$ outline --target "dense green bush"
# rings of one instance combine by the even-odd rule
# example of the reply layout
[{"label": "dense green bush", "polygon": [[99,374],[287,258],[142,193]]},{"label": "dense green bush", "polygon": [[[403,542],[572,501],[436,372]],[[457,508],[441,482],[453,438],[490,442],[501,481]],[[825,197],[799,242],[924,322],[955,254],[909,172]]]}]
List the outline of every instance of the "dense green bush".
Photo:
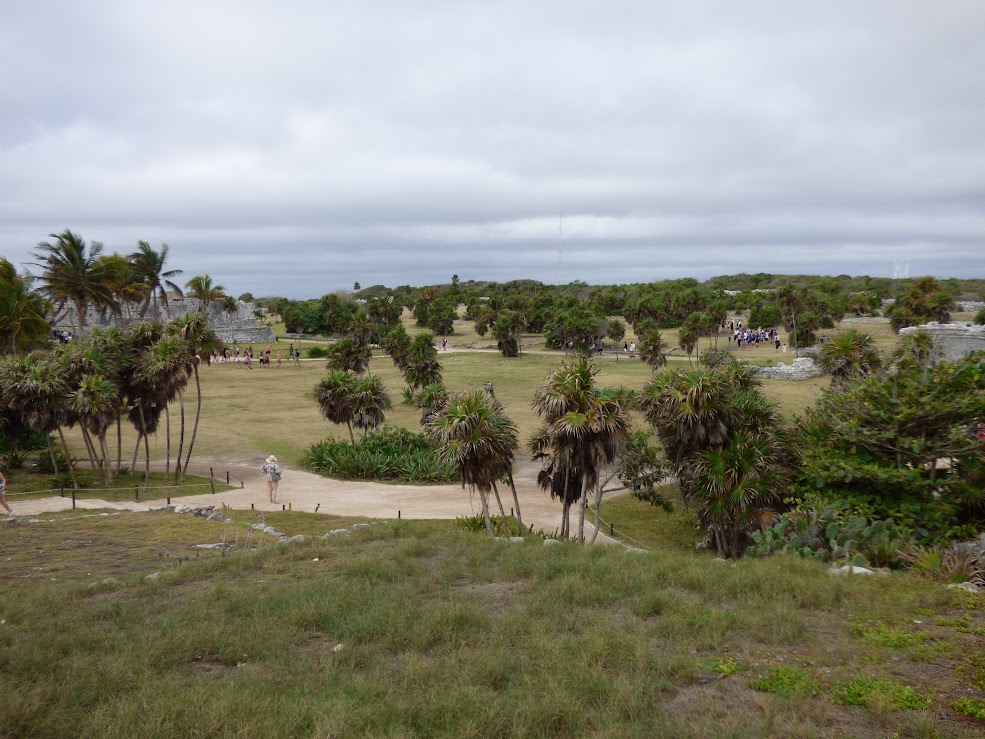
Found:
[{"label": "dense green bush", "polygon": [[457,466],[440,460],[435,446],[422,435],[400,428],[385,426],[380,430],[369,433],[361,442],[354,444],[344,441],[323,441],[312,445],[304,452],[303,464],[324,475],[345,479],[435,483],[456,481],[458,477]]},{"label": "dense green bush", "polygon": [[306,353],[307,357],[312,358],[323,358],[327,356],[328,352],[326,348],[321,346],[313,346],[306,349]]},{"label": "dense green bush", "polygon": [[761,532],[754,532],[750,535],[755,543],[746,552],[751,555],[765,556],[773,553],[792,554],[824,562],[847,562],[861,566],[899,567],[904,563],[900,551],[910,540],[910,532],[889,521],[871,521],[859,516],[845,516],[831,506],[817,510],[797,511],[781,515],[775,525]]}]

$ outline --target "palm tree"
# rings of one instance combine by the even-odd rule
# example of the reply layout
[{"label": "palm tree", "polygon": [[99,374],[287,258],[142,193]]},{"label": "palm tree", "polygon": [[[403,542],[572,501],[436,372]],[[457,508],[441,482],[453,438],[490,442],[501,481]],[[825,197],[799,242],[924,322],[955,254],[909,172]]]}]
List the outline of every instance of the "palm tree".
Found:
[{"label": "palm tree", "polygon": [[330,421],[337,424],[345,423],[349,429],[351,444],[355,444],[352,428],[352,422],[354,414],[352,392],[355,378],[351,373],[343,370],[332,371],[316,386],[314,394],[322,414]]},{"label": "palm tree", "polygon": [[185,286],[190,296],[200,300],[200,313],[206,313],[211,302],[220,300],[225,297],[225,288],[221,285],[213,285],[211,277],[207,275],[198,275],[190,279]]},{"label": "palm tree", "polygon": [[[496,482],[511,474],[513,457],[518,446],[517,426],[506,417],[501,403],[481,390],[472,390],[451,397],[445,407],[429,420],[426,429],[427,434],[441,445],[440,454],[443,460],[457,463],[462,487],[469,486],[473,493],[478,490],[487,531],[493,533],[489,511],[488,492],[496,489]],[[519,505],[516,499],[517,516],[522,528]],[[501,513],[505,522],[505,511],[500,500]]]},{"label": "palm tree", "polygon": [[842,334],[836,334],[822,348],[820,355],[820,363],[832,376],[832,384],[836,386],[857,378],[867,376],[879,370],[882,364],[881,356],[875,345],[873,338],[868,334],[860,333],[854,328]]},{"label": "palm tree", "polygon": [[15,354],[20,345],[38,343],[47,337],[50,326],[45,316],[49,306],[42,296],[31,289],[32,277],[18,275],[14,267],[6,258],[0,257],[0,351],[5,349]]},{"label": "palm tree", "polygon": [[531,439],[528,446],[535,459],[546,460],[546,467],[538,482],[554,496],[560,495],[564,509],[562,528],[566,534],[571,530],[568,521],[573,483],[580,484],[579,541],[584,541],[584,517],[590,489],[598,484],[600,468],[612,463],[629,440],[629,417],[625,394],[613,389],[596,387],[594,378],[599,370],[583,358],[572,364],[563,363],[549,373],[541,387],[535,392],[533,407],[545,422]]},{"label": "palm tree", "polygon": [[361,346],[367,346],[378,329],[378,325],[374,321],[365,311],[360,310],[351,320],[350,333],[353,339]]},{"label": "palm tree", "polygon": [[384,422],[385,418],[384,412],[392,409],[392,403],[382,384],[382,378],[371,375],[366,377],[357,378],[353,384],[351,395],[353,414],[353,424],[364,431],[364,440],[369,429],[376,428]]},{"label": "palm tree", "polygon": [[654,370],[666,366],[667,362],[666,351],[668,347],[663,341],[660,333],[654,324],[645,328],[637,327],[637,336],[639,343],[638,350],[641,359]]},{"label": "palm tree", "polygon": [[67,229],[62,234],[50,234],[54,242],[42,242],[37,245],[38,251],[32,256],[39,261],[33,264],[42,270],[38,278],[41,283],[40,292],[62,310],[67,302],[75,307],[77,317],[77,329],[81,332],[85,325],[87,303],[107,304],[113,302],[112,291],[102,279],[96,266],[96,259],[102,251],[102,244],[93,241],[89,248],[81,237]]},{"label": "palm tree", "polygon": [[201,412],[202,398],[198,366],[202,361],[209,362],[214,350],[221,349],[222,343],[217,334],[208,327],[207,319],[201,314],[186,313],[170,322],[166,330],[176,336],[187,344],[189,365],[195,380],[196,390],[196,412],[192,433],[184,463],[180,463],[184,437],[185,421],[183,399],[183,393],[179,394],[181,425],[176,473],[176,481],[180,472],[180,478],[184,479],[196,439]]},{"label": "palm tree", "polygon": [[106,438],[107,432],[116,417],[119,400],[118,389],[112,381],[100,374],[88,374],[81,377],[78,387],[69,398],[68,406],[79,417],[80,425],[84,432],[97,438],[100,445],[99,453],[102,461],[106,485],[112,486],[112,473]]},{"label": "palm tree", "polygon": [[53,468],[58,473],[57,460],[49,434],[57,431],[66,457],[69,473],[75,488],[79,486],[62,426],[70,416],[66,406],[69,390],[63,366],[51,352],[33,352],[25,356],[15,357],[3,366],[4,375],[0,381],[10,406],[31,430],[46,437]]},{"label": "palm tree", "polygon": [[789,313],[793,330],[792,336],[794,347],[794,353],[798,354],[798,341],[796,317],[798,312],[802,309],[801,303],[795,289],[790,283],[781,287],[777,291],[777,299],[781,306]]},{"label": "palm tree", "polygon": [[405,379],[410,387],[414,390],[442,382],[441,366],[437,358],[437,351],[434,345],[434,336],[431,332],[425,331],[418,335],[412,342],[408,351],[407,366],[404,372]]},{"label": "palm tree", "polygon": [[409,366],[412,340],[403,325],[399,323],[395,323],[388,328],[381,338],[380,344],[383,349],[391,358],[394,364],[403,374]]},{"label": "palm tree", "polygon": [[132,317],[130,304],[139,304],[147,294],[147,286],[139,279],[130,260],[123,256],[115,253],[108,255],[101,255],[97,260],[97,268],[104,282],[114,297],[113,303],[100,305],[105,316],[106,310],[110,310],[121,317],[125,306],[128,318]]},{"label": "palm tree", "polygon": [[327,364],[330,370],[340,370],[353,372],[361,375],[367,368],[372,356],[372,352],[368,345],[358,343],[355,339],[345,338],[337,341],[327,349]]},{"label": "palm tree", "polygon": [[129,256],[137,279],[145,285],[146,295],[144,304],[139,315],[144,318],[153,300],[155,319],[159,317],[158,308],[158,297],[168,312],[167,288],[175,291],[179,297],[183,294],[181,288],[170,279],[182,274],[182,270],[165,270],[165,264],[167,260],[169,247],[163,243],[160,252],[155,251],[146,241],[138,241],[138,250]]}]

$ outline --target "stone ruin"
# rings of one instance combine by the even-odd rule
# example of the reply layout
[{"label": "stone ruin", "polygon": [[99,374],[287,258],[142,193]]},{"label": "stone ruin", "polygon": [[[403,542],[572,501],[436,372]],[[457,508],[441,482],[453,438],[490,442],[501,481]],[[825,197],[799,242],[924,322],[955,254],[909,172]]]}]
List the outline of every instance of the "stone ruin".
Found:
[{"label": "stone ruin", "polygon": [[[208,305],[207,315],[209,326],[225,343],[271,343],[276,340],[272,327],[260,324],[255,317],[255,305],[251,302],[236,301],[236,309],[232,311],[226,310],[224,304],[213,302]],[[156,318],[164,322],[188,312],[199,312],[201,304],[197,298],[189,297],[169,297],[168,308],[159,302],[155,314],[153,301],[144,317],[140,316],[141,304],[124,304],[122,317],[99,311],[90,306],[86,312],[86,329],[112,326],[123,327]],[[64,313],[59,319],[59,326],[71,325],[74,331],[78,323],[74,306],[66,305]]]},{"label": "stone ruin", "polygon": [[945,359],[953,361],[977,351],[985,351],[985,326],[969,324],[941,324],[933,322],[922,325],[904,328],[899,331],[900,337],[923,331],[931,335],[940,347]]},{"label": "stone ruin", "polygon": [[775,366],[760,366],[756,368],[758,378],[773,379],[799,381],[821,376],[824,372],[823,368],[810,357],[801,357],[793,360],[789,366],[782,362]]}]

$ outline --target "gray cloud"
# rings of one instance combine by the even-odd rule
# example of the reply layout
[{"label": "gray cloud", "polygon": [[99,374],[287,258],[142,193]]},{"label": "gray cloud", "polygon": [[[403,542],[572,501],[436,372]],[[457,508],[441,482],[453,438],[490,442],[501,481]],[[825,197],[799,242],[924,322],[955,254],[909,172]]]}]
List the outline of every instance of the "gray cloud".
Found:
[{"label": "gray cloud", "polygon": [[630,282],[685,275],[700,277],[740,271],[891,274],[893,257],[910,259],[912,273],[985,276],[985,49],[978,39],[985,7],[973,0],[954,0],[945,9],[909,0],[858,3],[694,2],[683,8],[636,2],[282,2],[104,2],[7,3],[0,11],[0,99],[0,253],[19,264],[46,234],[68,227],[119,251],[129,251],[138,239],[170,244],[173,263],[189,275],[206,271],[232,291],[310,296],[360,283],[421,284],[450,278],[558,280],[558,247],[562,280]]}]

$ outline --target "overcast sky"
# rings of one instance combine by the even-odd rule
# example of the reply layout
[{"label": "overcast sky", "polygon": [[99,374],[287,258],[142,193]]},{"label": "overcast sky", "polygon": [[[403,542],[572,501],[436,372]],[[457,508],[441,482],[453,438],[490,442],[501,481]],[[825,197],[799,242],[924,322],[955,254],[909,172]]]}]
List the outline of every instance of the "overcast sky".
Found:
[{"label": "overcast sky", "polygon": [[257,1],[38,0],[0,3],[0,254],[23,266],[36,243],[67,227],[125,254],[141,239],[171,246],[170,266],[191,275],[207,273],[231,292],[311,297],[360,284],[422,284],[461,279],[621,282],[748,272],[894,275],[894,259],[908,260],[910,275],[985,276],[985,2],[887,0],[663,3],[634,1],[447,0]]}]

